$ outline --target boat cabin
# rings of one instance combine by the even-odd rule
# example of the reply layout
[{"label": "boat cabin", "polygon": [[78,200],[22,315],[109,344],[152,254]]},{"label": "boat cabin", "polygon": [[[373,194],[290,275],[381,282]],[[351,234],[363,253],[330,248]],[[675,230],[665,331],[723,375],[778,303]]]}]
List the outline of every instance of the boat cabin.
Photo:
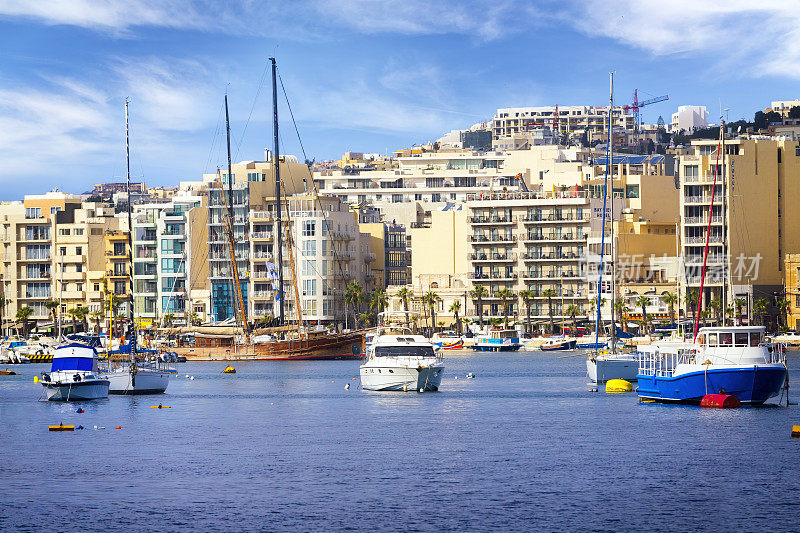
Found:
[{"label": "boat cabin", "polygon": [[764,343],[765,327],[741,326],[729,326],[727,327],[706,327],[700,328],[696,342],[700,346],[705,348],[728,347],[757,347]]}]

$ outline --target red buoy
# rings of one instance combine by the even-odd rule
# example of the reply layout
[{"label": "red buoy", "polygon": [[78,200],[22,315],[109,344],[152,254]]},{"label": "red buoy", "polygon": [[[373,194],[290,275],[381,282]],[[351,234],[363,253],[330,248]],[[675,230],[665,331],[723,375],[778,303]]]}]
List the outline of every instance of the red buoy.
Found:
[{"label": "red buoy", "polygon": [[715,408],[720,409],[733,408],[737,408],[741,406],[740,400],[735,395],[719,394],[707,394],[702,398],[700,406],[704,408]]}]

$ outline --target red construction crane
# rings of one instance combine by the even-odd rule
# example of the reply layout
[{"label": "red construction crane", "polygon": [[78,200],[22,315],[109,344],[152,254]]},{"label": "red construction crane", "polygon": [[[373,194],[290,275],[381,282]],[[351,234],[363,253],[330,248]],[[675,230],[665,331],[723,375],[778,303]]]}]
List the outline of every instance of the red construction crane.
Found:
[{"label": "red construction crane", "polygon": [[640,109],[648,105],[667,100],[669,99],[668,95],[659,96],[641,101],[638,100],[638,89],[634,89],[634,95],[632,104],[622,106],[622,109],[626,111],[633,111],[634,119],[634,136],[636,141],[638,142],[638,136],[641,122],[640,119]]}]

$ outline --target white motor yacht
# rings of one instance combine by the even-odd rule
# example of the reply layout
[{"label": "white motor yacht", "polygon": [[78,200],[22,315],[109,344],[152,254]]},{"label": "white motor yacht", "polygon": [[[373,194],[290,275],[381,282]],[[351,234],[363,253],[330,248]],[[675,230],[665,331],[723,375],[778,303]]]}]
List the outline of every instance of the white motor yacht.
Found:
[{"label": "white motor yacht", "polygon": [[361,385],[365,390],[386,391],[438,391],[445,370],[443,360],[432,343],[422,336],[413,334],[404,327],[402,332],[383,333],[380,327],[373,342],[367,350],[366,361],[360,368]]},{"label": "white motor yacht", "polygon": [[93,347],[77,342],[73,342],[57,348],[54,353],[50,373],[43,372],[41,378],[47,400],[54,401],[74,401],[104,399],[108,397],[109,387],[109,380],[102,378],[98,373],[97,353]]}]

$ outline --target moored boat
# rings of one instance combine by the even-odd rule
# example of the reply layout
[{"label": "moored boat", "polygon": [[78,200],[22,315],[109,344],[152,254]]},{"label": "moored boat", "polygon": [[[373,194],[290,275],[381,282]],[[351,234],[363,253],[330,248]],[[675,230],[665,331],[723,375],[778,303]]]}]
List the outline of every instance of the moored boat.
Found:
[{"label": "moored boat", "polygon": [[443,349],[460,349],[464,348],[464,339],[452,330],[443,331],[435,333],[431,338],[431,343]]},{"label": "moored boat", "polygon": [[520,349],[522,345],[519,338],[517,331],[513,329],[492,329],[485,335],[480,336],[472,348],[477,351],[516,351]]},{"label": "moored boat", "polygon": [[558,337],[560,338],[550,338],[540,345],[540,350],[544,351],[548,351],[571,350],[576,348],[577,343],[577,339]]},{"label": "moored boat", "polygon": [[642,399],[660,402],[699,404],[706,394],[723,394],[736,396],[742,404],[759,405],[779,394],[786,381],[785,351],[782,345],[772,344],[764,338],[764,327],[742,326],[701,327],[696,342],[659,343],[641,347],[638,353],[638,395]]},{"label": "moored boat", "polygon": [[40,381],[43,387],[47,400],[54,401],[77,401],[103,399],[108,397],[109,381],[98,374],[97,352],[93,347],[77,342],[72,342],[56,349],[54,353],[50,373],[43,372]]},{"label": "moored boat", "polygon": [[381,391],[414,391],[425,392],[438,390],[444,373],[444,365],[442,357],[436,352],[436,347],[423,336],[413,334],[409,331],[378,334],[374,342],[367,352],[367,359],[360,369],[361,387],[366,390]]}]

